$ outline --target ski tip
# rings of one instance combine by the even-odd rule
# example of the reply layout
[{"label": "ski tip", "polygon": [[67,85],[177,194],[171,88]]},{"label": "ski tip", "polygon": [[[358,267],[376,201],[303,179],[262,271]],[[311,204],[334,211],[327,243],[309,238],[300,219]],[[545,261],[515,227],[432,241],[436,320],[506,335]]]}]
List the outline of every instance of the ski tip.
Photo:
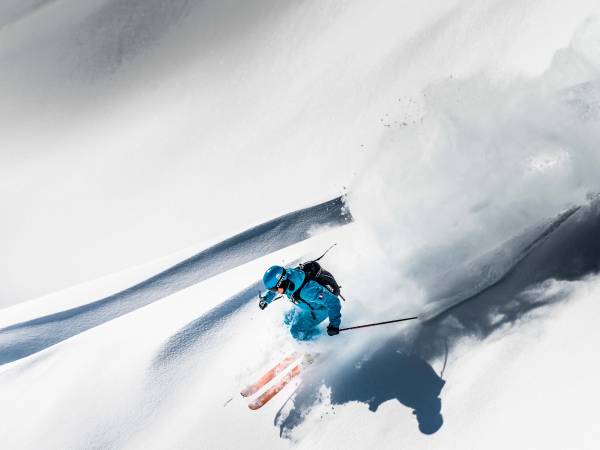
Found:
[{"label": "ski tip", "polygon": [[258,386],[255,384],[248,386],[241,391],[240,390],[240,395],[243,397],[249,397],[251,396],[259,390],[260,386]]},{"label": "ski tip", "polygon": [[263,406],[263,405],[264,404],[260,403],[253,402],[248,404],[248,408],[251,410],[257,410]]},{"label": "ski tip", "polygon": [[255,385],[246,388],[240,392],[240,395],[243,397],[250,397],[260,390],[261,389],[259,388],[263,386],[255,386]]}]

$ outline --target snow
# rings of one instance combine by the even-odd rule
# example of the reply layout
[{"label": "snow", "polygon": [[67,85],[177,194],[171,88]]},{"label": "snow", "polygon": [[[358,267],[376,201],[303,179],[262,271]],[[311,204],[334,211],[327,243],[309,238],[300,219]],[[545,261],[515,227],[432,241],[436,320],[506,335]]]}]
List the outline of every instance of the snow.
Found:
[{"label": "snow", "polygon": [[[595,1],[446,0],[422,6],[408,1],[142,1],[8,0],[0,8],[0,149],[0,271],[0,434],[7,449],[168,448],[467,448],[596,449],[600,442],[595,419],[598,331],[600,188],[599,12]],[[281,321],[288,304],[280,299],[261,312],[255,299],[265,267],[317,256],[335,242],[324,262],[343,286],[343,326],[420,315],[419,321],[352,331],[306,343],[294,343]],[[323,356],[262,409],[250,412],[239,390],[295,348]]]}]

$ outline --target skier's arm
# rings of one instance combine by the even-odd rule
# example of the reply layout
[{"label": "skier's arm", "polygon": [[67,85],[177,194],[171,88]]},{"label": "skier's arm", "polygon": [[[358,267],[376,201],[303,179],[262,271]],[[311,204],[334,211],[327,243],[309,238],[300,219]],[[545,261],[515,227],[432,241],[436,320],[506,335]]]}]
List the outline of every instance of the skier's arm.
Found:
[{"label": "skier's arm", "polygon": [[267,291],[265,295],[259,295],[260,300],[259,301],[259,308],[261,309],[265,309],[267,305],[271,303],[277,296],[278,294],[275,292],[271,291]]}]

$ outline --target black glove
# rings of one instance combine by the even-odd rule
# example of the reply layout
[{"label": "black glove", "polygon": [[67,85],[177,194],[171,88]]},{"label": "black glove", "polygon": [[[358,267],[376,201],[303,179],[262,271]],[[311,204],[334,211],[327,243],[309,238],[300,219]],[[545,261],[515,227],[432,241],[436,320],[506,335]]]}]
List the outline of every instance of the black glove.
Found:
[{"label": "black glove", "polygon": [[339,329],[338,327],[332,326],[330,323],[327,328],[327,334],[330,336],[338,335],[340,330]]},{"label": "black glove", "polygon": [[259,308],[262,310],[263,310],[268,306],[268,302],[264,299],[261,299],[258,304]]}]

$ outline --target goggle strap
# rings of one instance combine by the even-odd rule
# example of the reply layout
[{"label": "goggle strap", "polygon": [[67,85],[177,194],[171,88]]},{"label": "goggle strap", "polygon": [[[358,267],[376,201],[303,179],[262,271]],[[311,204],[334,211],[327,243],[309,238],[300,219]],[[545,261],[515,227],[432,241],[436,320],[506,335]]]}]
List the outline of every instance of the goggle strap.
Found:
[{"label": "goggle strap", "polygon": [[277,289],[282,286],[281,285],[284,280],[285,274],[286,276],[286,271],[284,267],[283,270],[283,271],[280,277],[275,286],[275,289]]}]

